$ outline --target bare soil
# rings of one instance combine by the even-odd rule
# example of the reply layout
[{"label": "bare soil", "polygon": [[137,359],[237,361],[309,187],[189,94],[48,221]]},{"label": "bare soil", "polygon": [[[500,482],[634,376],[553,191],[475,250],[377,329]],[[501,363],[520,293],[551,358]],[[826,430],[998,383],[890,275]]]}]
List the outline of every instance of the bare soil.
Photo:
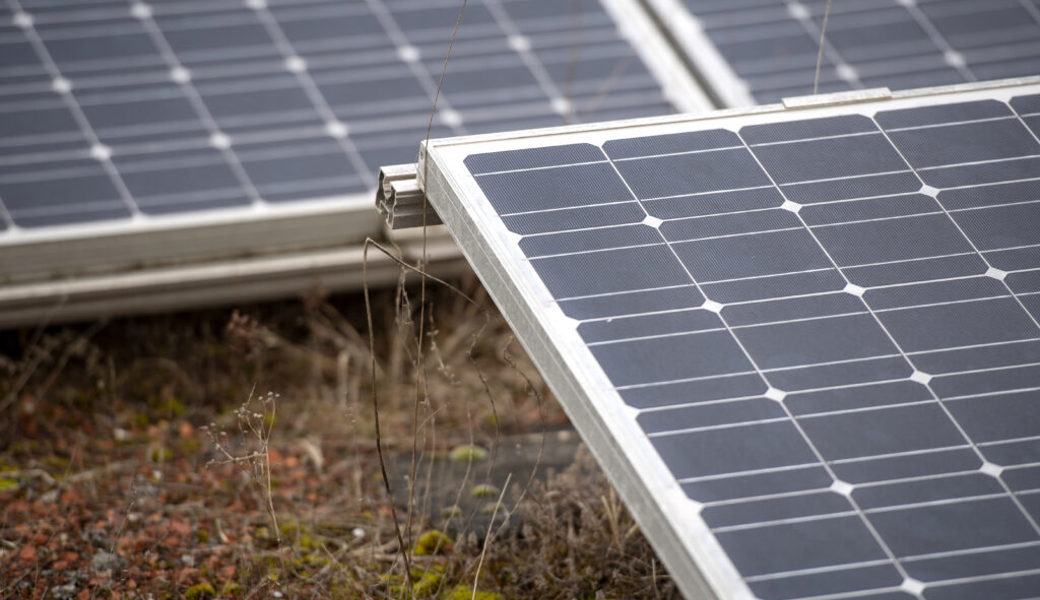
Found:
[{"label": "bare soil", "polygon": [[360,295],[328,298],[318,294],[293,302],[0,333],[0,598],[482,598],[676,598],[677,591],[604,476],[571,432],[565,416],[476,282],[459,284],[472,301],[446,289],[429,291],[420,382],[416,384],[418,304],[414,289],[373,295],[374,380],[364,299]]}]

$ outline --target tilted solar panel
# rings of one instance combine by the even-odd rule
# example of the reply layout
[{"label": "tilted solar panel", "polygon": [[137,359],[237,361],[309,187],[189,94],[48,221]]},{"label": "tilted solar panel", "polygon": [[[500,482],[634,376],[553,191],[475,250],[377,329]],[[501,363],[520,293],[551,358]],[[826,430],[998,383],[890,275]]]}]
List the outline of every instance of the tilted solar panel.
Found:
[{"label": "tilted solar panel", "polygon": [[430,142],[425,188],[437,210],[688,597],[780,599],[1015,599],[1040,597],[1040,143],[1040,78],[1026,84],[1011,82],[895,94],[891,99],[787,108],[776,106],[699,118],[680,117],[556,130],[535,135],[482,136]]},{"label": "tilted solar panel", "polygon": [[[824,92],[879,87],[906,89],[1040,74],[1040,3],[1033,0],[832,0],[823,49],[819,91]],[[704,81],[726,105],[735,106],[777,101],[783,97],[812,93],[827,0],[648,0],[661,22],[699,70]]]},{"label": "tilted solar panel", "polygon": [[[282,249],[343,245],[380,232],[380,224],[369,200],[380,165],[415,160],[415,141],[423,139],[449,38],[461,4],[454,0],[158,0],[146,3],[116,0],[6,0],[0,4],[0,280],[40,279]],[[466,9],[440,99],[434,137],[693,110],[708,105],[631,0],[587,0],[577,4],[519,0],[474,0]]]}]

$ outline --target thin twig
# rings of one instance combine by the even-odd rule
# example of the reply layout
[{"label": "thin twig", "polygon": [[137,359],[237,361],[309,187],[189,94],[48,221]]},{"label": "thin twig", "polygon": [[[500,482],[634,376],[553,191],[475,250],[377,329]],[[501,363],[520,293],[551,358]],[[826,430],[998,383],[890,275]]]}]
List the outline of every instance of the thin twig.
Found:
[{"label": "thin twig", "polygon": [[497,500],[490,519],[479,559],[476,568],[474,576],[472,600],[476,600],[479,576],[492,535],[491,533],[498,510],[501,507],[504,496],[509,485],[512,474],[510,473],[507,477]]},{"label": "thin twig", "polygon": [[813,93],[814,95],[818,93],[819,79],[821,70],[825,44],[826,40],[826,31],[833,0],[827,0],[822,23],[821,28],[818,53],[814,78]]},{"label": "thin twig", "polygon": [[[417,345],[415,391],[413,401],[413,440],[409,484],[407,526],[406,531],[410,542],[411,528],[417,465],[418,425],[418,415],[421,400],[425,392],[423,372],[423,351],[425,328],[426,294],[426,277],[420,277],[420,294],[419,321],[417,335]],[[428,154],[428,146],[439,99],[459,28],[467,5],[467,0],[463,0],[460,7],[454,27],[451,34],[434,97],[428,122],[423,148]],[[426,186],[429,164],[429,160],[424,160],[423,184],[422,251],[419,266],[422,271],[426,269],[428,248],[428,220],[429,202]],[[411,589],[411,581],[409,572],[409,586]],[[406,555],[409,549],[404,549]]]}]

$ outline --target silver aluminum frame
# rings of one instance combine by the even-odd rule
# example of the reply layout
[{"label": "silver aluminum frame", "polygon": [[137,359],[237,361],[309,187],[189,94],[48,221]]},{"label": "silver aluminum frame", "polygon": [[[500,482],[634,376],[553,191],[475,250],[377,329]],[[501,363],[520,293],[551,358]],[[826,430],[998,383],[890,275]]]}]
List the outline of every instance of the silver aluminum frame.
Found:
[{"label": "silver aluminum frame", "polygon": [[417,172],[428,172],[428,180],[421,183],[432,203],[474,269],[618,491],[686,597],[748,600],[755,598],[700,516],[697,503],[688,499],[635,420],[636,410],[626,405],[576,331],[577,322],[563,314],[518,246],[519,236],[508,231],[462,161],[471,154],[582,142],[599,145],[611,139],[714,128],[738,129],[746,125],[849,114],[873,115],[877,111],[992,98],[1005,100],[1018,95],[1040,93],[1040,76],[891,93],[886,91],[814,97],[812,102],[793,101],[746,110],[724,110],[710,115],[655,118],[490,135],[431,140]]},{"label": "silver aluminum frame", "polygon": [[622,35],[631,45],[659,82],[666,98],[682,113],[700,113],[717,108],[711,97],[691,73],[684,60],[676,51],[645,7],[640,4],[640,0],[600,0],[603,7],[610,14]]},{"label": "silver aluminum frame", "polygon": [[[216,306],[240,302],[268,301],[300,295],[310,291],[335,291],[361,288],[366,280],[371,286],[390,286],[400,281],[403,269],[399,264],[375,248],[370,249],[366,266],[363,244],[348,247],[284,253],[265,256],[158,267],[112,274],[89,275],[71,279],[0,286],[0,328],[30,325],[42,326],[71,321]],[[427,271],[439,277],[453,277],[469,271],[466,263],[445,231],[440,227],[429,230],[425,255]],[[411,236],[392,234],[380,244],[393,250],[398,258],[410,264],[416,264],[423,257],[422,244]],[[406,281],[415,281],[415,276],[405,272]]]},{"label": "silver aluminum frame", "polygon": [[[278,259],[304,255],[341,257],[340,268],[353,272],[351,276],[326,278],[332,290],[360,288],[360,263],[336,251],[358,250],[366,237],[382,239],[382,220],[372,204],[375,191],[292,203],[199,212],[181,215],[143,216],[126,220],[9,231],[0,234],[0,327],[37,322],[48,314],[65,315],[64,320],[147,310],[151,311],[243,300],[285,296],[304,291],[291,282],[307,280],[308,261]],[[655,76],[666,98],[681,111],[707,111],[714,106],[637,0],[599,0],[621,32]],[[183,274],[184,283],[175,294],[172,288],[161,297],[149,292],[152,271],[161,279],[175,272]],[[79,294],[66,294],[67,290],[100,285],[104,280],[112,283],[104,297],[81,303]],[[269,282],[257,290],[234,282],[244,269]],[[57,314],[31,308],[14,300],[32,297],[39,306],[64,306]]]},{"label": "silver aluminum frame", "polygon": [[681,0],[642,0],[675,46],[677,46],[711,96],[715,98],[721,107],[749,107],[757,104],[744,80],[739,77],[706,34],[700,21],[687,8]]}]

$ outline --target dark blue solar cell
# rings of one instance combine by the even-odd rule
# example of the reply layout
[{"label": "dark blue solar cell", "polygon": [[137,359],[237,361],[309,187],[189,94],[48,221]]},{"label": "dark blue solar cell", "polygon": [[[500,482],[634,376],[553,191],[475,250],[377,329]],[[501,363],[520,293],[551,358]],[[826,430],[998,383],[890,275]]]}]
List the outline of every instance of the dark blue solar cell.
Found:
[{"label": "dark blue solar cell", "polygon": [[1009,298],[1004,298],[891,310],[879,313],[879,318],[903,349],[908,352],[1019,340],[1037,337],[1037,328],[1030,318],[1015,301]]},{"label": "dark blue solar cell", "polygon": [[882,134],[876,133],[856,136],[795,142],[776,145],[754,146],[752,150],[778,184],[857,176],[906,170],[906,164]]},{"label": "dark blue solar cell", "polygon": [[947,124],[986,119],[992,119],[1011,116],[1012,112],[1004,103],[993,100],[947,104],[917,108],[892,111],[881,111],[875,116],[875,120],[886,130]]},{"label": "dark blue solar cell", "polygon": [[1040,205],[1034,204],[993,207],[979,210],[954,213],[953,217],[963,230],[965,235],[981,250],[993,250],[1012,247],[1034,245],[1040,243],[1040,227],[1037,227],[1037,218],[1040,214]]},{"label": "dark blue solar cell", "polygon": [[909,381],[889,381],[891,382],[789,394],[784,400],[784,405],[795,415],[807,415],[875,407],[880,406],[928,401],[933,398],[928,389],[918,383]]},{"label": "dark blue solar cell", "polygon": [[626,386],[710,376],[752,370],[752,366],[729,333],[722,331],[708,331],[655,338],[603,343],[591,347],[592,352],[615,386]]},{"label": "dark blue solar cell", "polygon": [[971,162],[989,161],[1034,155],[1040,152],[1040,145],[1032,134],[1016,118],[1007,118],[982,122],[918,128],[898,131],[888,131],[888,136],[913,167],[920,169]]},{"label": "dark blue solar cell", "polygon": [[722,376],[628,388],[618,391],[626,403],[636,408],[654,408],[688,403],[709,402],[716,400],[754,396],[764,393],[768,387],[761,376],[749,370],[740,374],[729,374]]},{"label": "dark blue solar cell", "polygon": [[[908,260],[967,252],[972,252],[972,247],[955,225],[944,213],[928,215],[886,219],[845,224],[839,224],[814,228],[813,232],[830,256],[841,266],[848,266],[902,260]],[[884,244],[877,243],[881,239],[886,240]]]},{"label": "dark blue solar cell", "polygon": [[1010,102],[1011,107],[1020,115],[1035,114],[1040,113],[1040,94],[1019,96],[1012,99]]},{"label": "dark blue solar cell", "polygon": [[1014,366],[991,371],[967,372],[959,374],[952,373],[936,377],[931,384],[932,389],[942,398],[957,398],[973,395],[985,395],[997,392],[1010,391],[1035,388],[1040,374],[1040,367],[1034,366]]},{"label": "dark blue solar cell", "polygon": [[481,174],[499,171],[510,171],[602,161],[606,160],[601,150],[590,144],[572,144],[574,145],[555,146],[525,150],[515,150],[480,154],[467,157],[464,162],[472,174]]},{"label": "dark blue solar cell", "polygon": [[[717,534],[719,541],[741,571],[751,576],[885,559],[884,551],[859,516],[843,516],[802,522],[784,523],[754,528],[732,530]],[[789,545],[789,539],[803,539],[811,542],[799,547],[798,552],[792,552]]]},{"label": "dark blue solar cell", "polygon": [[895,196],[877,197],[860,200],[812,205],[803,207],[798,214],[808,225],[824,225],[911,215],[937,212],[942,209],[932,197],[917,194]]},{"label": "dark blue solar cell", "polygon": [[1035,564],[1040,564],[1040,545],[983,552],[908,560],[902,563],[910,576],[924,582],[948,580],[997,574],[1007,572],[1026,571],[1035,568]]},{"label": "dark blue solar cell", "polygon": [[637,420],[648,433],[673,431],[708,427],[784,418],[785,413],[782,407],[774,401],[762,397],[729,402],[687,406],[670,409],[643,412]]},{"label": "dark blue solar cell", "polygon": [[646,245],[661,244],[661,235],[654,229],[642,224],[635,225],[531,236],[523,239],[520,244],[521,248],[527,256],[531,258],[568,253]]},{"label": "dark blue solar cell", "polygon": [[619,203],[519,214],[503,217],[503,222],[510,231],[523,235],[615,225],[640,223],[647,215],[636,201]]},{"label": "dark blue solar cell", "polygon": [[923,478],[948,473],[957,473],[976,470],[980,467],[982,462],[974,451],[965,444],[963,447],[945,450],[891,457],[883,457],[837,463],[832,465],[835,475],[842,480],[852,484],[878,482],[907,478]]},{"label": "dark blue solar cell", "polygon": [[859,385],[874,382],[888,382],[909,377],[912,371],[911,366],[900,356],[885,356],[880,358],[874,358],[795,368],[781,368],[768,373],[770,382],[779,389],[790,392]]},{"label": "dark blue solar cell", "polygon": [[[663,243],[655,246],[600,251],[537,259],[531,263],[555,297],[562,298],[640,290],[650,287],[671,286],[689,283],[689,277],[671,252]],[[603,273],[612,273],[611,279],[603,277]]]},{"label": "dark blue solar cell", "polygon": [[744,498],[752,498],[767,495],[826,489],[834,481],[823,466],[808,466],[806,467],[763,472],[745,475],[736,475],[720,478],[709,478],[683,484],[682,488],[691,499],[703,502],[730,500]]},{"label": "dark blue solar cell", "polygon": [[973,278],[934,282],[915,285],[873,289],[866,292],[865,299],[872,308],[876,310],[975,299],[1008,296],[1007,288],[998,280],[988,277]]},{"label": "dark blue solar cell", "polygon": [[631,199],[631,194],[609,163],[603,162],[562,167],[556,167],[539,170],[513,171],[481,175],[478,182],[499,212],[505,214],[619,202]]},{"label": "dark blue solar cell", "polygon": [[0,197],[17,225],[27,227],[38,227],[86,221],[128,217],[130,213],[108,173],[95,161],[73,161],[56,165],[62,167],[34,173],[0,178]]},{"label": "dark blue solar cell", "polygon": [[739,134],[751,145],[801,140],[816,138],[851,135],[855,134],[877,132],[878,128],[870,118],[858,115],[843,116],[787,122],[742,127]]},{"label": "dark blue solar cell", "polygon": [[947,407],[972,439],[981,442],[997,441],[1031,436],[1035,434],[1035,420],[1036,398],[1035,393],[1027,392],[1017,392],[1000,395],[952,401],[947,403]]},{"label": "dark blue solar cell", "polygon": [[[751,588],[759,597],[783,599],[819,596],[835,597],[831,594],[853,593],[860,590],[891,586],[896,587],[901,583],[902,577],[893,565],[875,565],[856,568],[829,570],[821,572],[766,579],[752,583]],[[909,594],[892,592],[885,594],[861,596],[857,593],[855,599],[860,600],[911,600],[916,597]]]},{"label": "dark blue solar cell", "polygon": [[826,460],[837,460],[905,453],[957,445],[965,442],[954,422],[949,418],[937,402],[891,407],[856,412],[799,418],[800,425]]},{"label": "dark blue solar cell", "polygon": [[627,317],[617,317],[582,323],[577,330],[587,343],[679,333],[683,333],[713,329],[723,329],[724,325],[718,315],[701,309],[691,309]]},{"label": "dark blue solar cell", "polygon": [[697,194],[693,196],[681,196],[641,202],[648,213],[658,218],[667,219],[708,215],[758,209],[779,207],[784,201],[784,197],[773,186],[764,186],[760,188]]},{"label": "dark blue solar cell", "polygon": [[920,179],[911,171],[907,170],[899,173],[870,174],[857,177],[789,184],[781,186],[783,193],[790,201],[802,204],[810,204],[840,200],[865,198],[895,194],[905,194],[919,191],[922,187]]},{"label": "dark blue solar cell", "polygon": [[1040,201],[1040,181],[1019,182],[980,186],[973,186],[968,188],[952,190],[944,190],[938,194],[938,200],[946,209],[951,211],[968,208],[979,208],[989,206]]},{"label": "dark blue solar cell", "polygon": [[[1007,498],[969,501],[871,513],[868,518],[885,539],[892,551],[898,556],[911,556],[1040,540],[1038,536],[1015,505]],[[973,523],[973,528],[963,527],[963,523]]]},{"label": "dark blue solar cell", "polygon": [[981,275],[987,270],[987,265],[977,254],[971,252],[951,256],[878,264],[868,264],[863,266],[843,269],[844,273],[852,283],[866,287],[920,282],[948,278]]},{"label": "dark blue solar cell", "polygon": [[831,292],[843,289],[846,283],[837,270],[826,266],[807,272],[773,275],[755,276],[748,278],[726,280],[716,283],[707,283],[702,285],[703,290],[714,300],[722,303],[747,302],[801,295]]},{"label": "dark blue solar cell", "polygon": [[700,307],[706,299],[693,284],[686,283],[671,287],[647,290],[637,289],[633,291],[606,295],[560,300],[561,309],[569,316],[579,319],[592,319],[670,310]]},{"label": "dark blue solar cell", "polygon": [[730,325],[735,327],[781,321],[840,315],[855,313],[862,313],[867,310],[862,301],[851,295],[844,293],[832,293],[800,298],[784,299],[726,306],[722,313]]},{"label": "dark blue solar cell", "polygon": [[746,524],[750,524],[812,516],[853,512],[853,507],[847,498],[828,490],[818,493],[710,506],[701,511],[709,527],[722,527]]},{"label": "dark blue solar cell", "polygon": [[868,509],[898,506],[988,495],[1000,495],[1005,491],[996,478],[980,473],[973,473],[943,477],[921,481],[898,482],[879,485],[860,486],[854,490],[853,497],[861,508]]},{"label": "dark blue solar cell", "polygon": [[737,426],[705,431],[678,433],[673,435],[654,437],[651,441],[678,479],[698,477],[816,463],[816,459],[811,449],[793,424],[786,422]]},{"label": "dark blue solar cell", "polygon": [[798,218],[792,212],[781,210],[768,210],[689,219],[680,219],[667,222],[659,227],[661,233],[669,242],[678,242],[699,239],[785,229],[801,229],[802,225]]},{"label": "dark blue solar cell", "polygon": [[603,145],[603,149],[610,158],[615,160],[676,153],[697,152],[743,146],[740,138],[732,132],[725,130],[710,130],[685,133],[636,138],[612,140],[608,141]]},{"label": "dark blue solar cell", "polygon": [[895,347],[869,314],[855,315],[812,319],[756,326],[740,327],[735,333],[760,367],[766,369],[804,365],[871,357],[896,353]]},{"label": "dark blue solar cell", "polygon": [[793,229],[781,231],[751,234],[715,239],[680,242],[674,244],[675,251],[698,280],[703,282],[745,277],[756,277],[765,275],[797,272],[831,267],[831,262],[805,229]]},{"label": "dark blue solar cell", "polygon": [[1016,600],[1022,598],[1035,597],[1037,591],[1040,587],[1040,575],[1020,575],[993,579],[963,582],[934,587],[926,591],[925,596],[926,600],[966,600],[978,598],[985,598],[989,600]]},{"label": "dark blue solar cell", "polygon": [[648,158],[619,160],[614,163],[618,171],[639,199],[646,199],[706,192],[714,192],[767,185],[771,182],[758,166],[751,155],[745,148]]},{"label": "dark blue solar cell", "polygon": [[979,447],[986,460],[1001,466],[1011,466],[1019,464],[1027,464],[1033,462],[1040,451],[1040,439],[1020,440],[996,442]]}]

